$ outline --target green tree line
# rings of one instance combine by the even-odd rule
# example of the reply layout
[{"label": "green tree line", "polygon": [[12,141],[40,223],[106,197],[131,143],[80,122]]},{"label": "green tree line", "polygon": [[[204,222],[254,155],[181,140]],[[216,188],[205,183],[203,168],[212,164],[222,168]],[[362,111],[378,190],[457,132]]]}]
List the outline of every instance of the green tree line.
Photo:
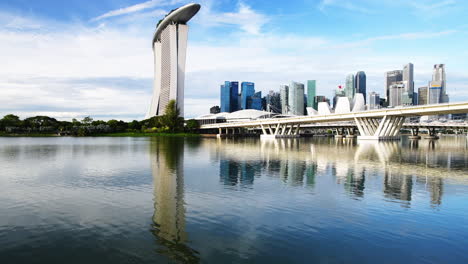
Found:
[{"label": "green tree line", "polygon": [[46,116],[37,116],[31,117],[21,120],[18,116],[11,114],[4,116],[0,121],[0,131],[4,133],[17,134],[37,133],[42,134],[50,134],[54,133],[66,135],[84,136],[96,134],[127,132],[164,133],[197,132],[199,126],[197,121],[193,120],[189,120],[185,123],[183,118],[179,116],[180,112],[176,105],[175,101],[171,99],[165,110],[165,114],[161,116],[157,116],[147,119],[141,121],[135,120],[128,122],[113,119],[108,121],[96,120],[89,116],[85,117],[81,120],[74,119],[71,121],[60,121],[54,118]]}]

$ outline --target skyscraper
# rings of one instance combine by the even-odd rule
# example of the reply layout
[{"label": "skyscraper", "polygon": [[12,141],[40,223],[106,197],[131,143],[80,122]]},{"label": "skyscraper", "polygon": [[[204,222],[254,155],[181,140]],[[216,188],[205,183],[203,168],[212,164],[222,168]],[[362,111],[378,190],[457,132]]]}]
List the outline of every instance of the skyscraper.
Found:
[{"label": "skyscraper", "polygon": [[401,70],[393,70],[395,71],[390,71],[385,73],[385,94],[387,101],[388,104],[390,100],[390,85],[395,84],[393,83],[399,82],[403,80],[403,71]]},{"label": "skyscraper", "polygon": [[428,100],[430,104],[445,103],[449,102],[449,100],[448,96],[446,92],[446,84],[445,65],[443,64],[436,64],[433,69],[433,73],[432,80],[430,83],[429,88]]},{"label": "skyscraper", "polygon": [[154,54],[155,72],[153,94],[149,110],[146,116],[148,118],[164,114],[166,107],[170,100],[175,100],[182,116],[184,112],[184,92],[185,72],[186,54],[188,31],[188,26],[185,24],[200,10],[200,5],[191,3],[181,7],[172,11],[163,19],[158,24],[154,35],[152,44]]},{"label": "skyscraper", "polygon": [[249,97],[252,97],[255,93],[254,83],[250,82],[242,82],[241,85],[241,102],[240,109],[249,109],[247,102]]},{"label": "skyscraper", "polygon": [[402,82],[396,82],[390,85],[389,89],[390,93],[390,95],[388,99],[388,104],[390,107],[394,107],[403,105],[406,103],[404,95],[407,94],[406,91],[405,83],[401,81]]},{"label": "skyscraper", "polygon": [[248,102],[248,106],[247,110],[248,109],[262,110],[262,96],[261,91],[257,92],[253,95],[254,96],[249,97]]},{"label": "skyscraper", "polygon": [[364,98],[364,101],[367,102],[366,97],[367,93],[366,92],[366,75],[364,71],[358,71],[355,77],[355,87],[356,93],[360,93],[363,94]]},{"label": "skyscraper", "polygon": [[380,96],[379,94],[375,92],[371,92],[369,95],[369,109],[376,109],[380,108]]},{"label": "skyscraper", "polygon": [[424,87],[419,87],[418,90],[418,105],[424,105],[428,104],[428,87],[426,86]]},{"label": "skyscraper", "polygon": [[414,65],[411,63],[409,63],[403,66],[403,81],[405,85],[404,97],[403,99],[406,103],[410,102],[412,102],[408,104],[413,104],[415,100],[415,98],[413,98],[414,94]]},{"label": "skyscraper", "polygon": [[291,82],[291,84],[289,88],[289,96],[288,94],[289,104],[290,114],[295,115],[304,115],[304,84],[296,82]]},{"label": "skyscraper", "polygon": [[238,93],[238,82],[232,82],[226,81],[225,84],[220,87],[221,93],[220,91],[221,96],[220,101],[221,99],[221,112],[233,112],[239,110],[238,107],[239,96]]},{"label": "skyscraper", "polygon": [[281,108],[282,110],[281,101],[281,97],[280,93],[274,92],[275,91],[270,91],[268,95],[266,97],[266,111],[276,113],[282,113]]},{"label": "skyscraper", "polygon": [[350,99],[348,100],[352,101],[356,92],[355,83],[355,78],[354,74],[348,74],[346,78],[345,95]]},{"label": "skyscraper", "polygon": [[308,80],[307,83],[307,107],[311,107],[316,110],[317,110],[317,106],[315,102],[314,103],[314,99],[316,95],[316,80]]},{"label": "skyscraper", "polygon": [[280,92],[281,104],[282,114],[286,114],[285,115],[289,114],[290,110],[289,109],[289,86],[287,85],[281,85],[280,88]]}]

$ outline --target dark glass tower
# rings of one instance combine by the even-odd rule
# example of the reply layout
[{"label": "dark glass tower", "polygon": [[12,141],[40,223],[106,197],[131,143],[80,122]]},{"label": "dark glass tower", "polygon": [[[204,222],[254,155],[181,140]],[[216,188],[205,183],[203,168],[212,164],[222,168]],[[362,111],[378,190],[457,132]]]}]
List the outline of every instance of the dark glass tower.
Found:
[{"label": "dark glass tower", "polygon": [[355,77],[355,85],[356,93],[362,93],[364,96],[364,100],[366,104],[366,94],[367,96],[366,89],[366,75],[364,71],[358,71]]}]

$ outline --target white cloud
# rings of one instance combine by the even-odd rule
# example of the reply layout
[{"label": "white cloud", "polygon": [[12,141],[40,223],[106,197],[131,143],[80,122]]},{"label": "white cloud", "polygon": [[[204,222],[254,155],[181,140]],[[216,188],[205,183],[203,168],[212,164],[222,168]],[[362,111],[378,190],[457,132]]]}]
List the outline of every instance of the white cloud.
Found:
[{"label": "white cloud", "polygon": [[92,21],[96,21],[112,17],[130,14],[132,13],[139,12],[144,10],[153,8],[157,6],[161,7],[162,6],[166,6],[175,4],[181,2],[180,0],[173,0],[169,1],[159,0],[152,0],[126,7],[117,9],[116,10],[112,10],[92,19]]},{"label": "white cloud", "polygon": [[201,10],[201,15],[200,15],[202,23],[206,26],[234,25],[240,27],[244,31],[251,34],[259,34],[263,26],[268,22],[270,18],[263,14],[259,13],[254,10],[249,6],[242,2],[238,2],[238,10],[235,12],[217,12],[212,9],[212,5],[211,1],[206,1]]},{"label": "white cloud", "polygon": [[[125,19],[135,15],[134,21],[128,20],[126,25],[103,24],[96,27],[78,23],[64,24],[24,17],[33,24],[48,28],[48,30],[18,30],[13,27],[0,29],[0,55],[4,66],[0,75],[0,114],[17,113],[23,117],[46,113],[52,116],[66,119],[88,115],[105,119],[116,118],[124,119],[143,118],[151,98],[153,71],[153,57],[150,43],[154,25],[152,21],[146,25],[137,21],[151,15],[141,11],[126,14]],[[318,83],[318,93],[330,96],[337,85],[343,84],[346,73],[365,70],[368,77],[368,91],[383,91],[383,75],[385,71],[401,68],[404,63],[413,62],[416,68],[416,87],[426,84],[430,77],[432,65],[436,63],[456,64],[460,73],[468,67],[464,60],[449,55],[454,53],[448,49],[443,49],[436,53],[426,54],[413,54],[400,50],[383,53],[372,49],[374,41],[401,39],[408,42],[420,39],[427,39],[450,35],[458,36],[455,30],[399,34],[373,37],[360,41],[334,45],[337,41],[329,38],[264,32],[265,22],[274,18],[265,16],[244,4],[239,4],[235,12],[219,13],[209,6],[203,5],[201,13],[192,21],[187,62],[185,113],[188,118],[208,113],[210,107],[219,103],[219,86],[224,80],[254,81],[257,89],[266,92],[271,89],[278,90],[279,85],[295,80],[304,82],[308,79],[316,79]],[[211,18],[217,19],[216,26],[235,26],[233,32],[224,34],[222,38],[230,41],[219,41],[219,35],[213,40],[198,37],[199,41],[193,41],[195,32]],[[466,76],[452,77],[450,68],[448,85],[450,94],[452,88],[462,87],[468,80]],[[465,97],[457,95],[457,100],[468,100],[468,93]],[[146,9],[147,13],[163,11]],[[252,28],[247,24],[257,21]]]}]

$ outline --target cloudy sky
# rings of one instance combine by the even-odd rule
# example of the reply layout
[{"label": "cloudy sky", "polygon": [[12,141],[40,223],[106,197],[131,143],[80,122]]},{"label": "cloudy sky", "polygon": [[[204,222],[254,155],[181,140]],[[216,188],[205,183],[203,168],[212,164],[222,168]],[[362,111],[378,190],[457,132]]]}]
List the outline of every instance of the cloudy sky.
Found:
[{"label": "cloudy sky", "polygon": [[[317,79],[318,93],[331,97],[334,89],[344,82],[346,74],[360,70],[365,71],[368,77],[367,90],[383,93],[384,72],[400,68],[409,61],[415,64],[415,87],[424,86],[430,80],[433,64],[445,62],[448,82],[447,88],[451,101],[468,101],[468,2],[461,0],[302,0],[277,1],[199,0],[202,7],[199,14],[190,22],[186,83],[186,117],[192,117],[207,113],[210,106],[219,104],[219,85],[226,80],[251,81],[256,83],[256,89],[262,91],[279,90],[279,84]],[[11,112],[24,117],[36,115],[48,115],[64,120],[88,115],[101,119],[142,119],[148,109],[152,91],[153,65],[151,41],[156,22],[172,9],[192,1],[178,0],[66,0],[2,0],[0,4],[0,56],[2,65],[0,73],[0,117]]]}]

